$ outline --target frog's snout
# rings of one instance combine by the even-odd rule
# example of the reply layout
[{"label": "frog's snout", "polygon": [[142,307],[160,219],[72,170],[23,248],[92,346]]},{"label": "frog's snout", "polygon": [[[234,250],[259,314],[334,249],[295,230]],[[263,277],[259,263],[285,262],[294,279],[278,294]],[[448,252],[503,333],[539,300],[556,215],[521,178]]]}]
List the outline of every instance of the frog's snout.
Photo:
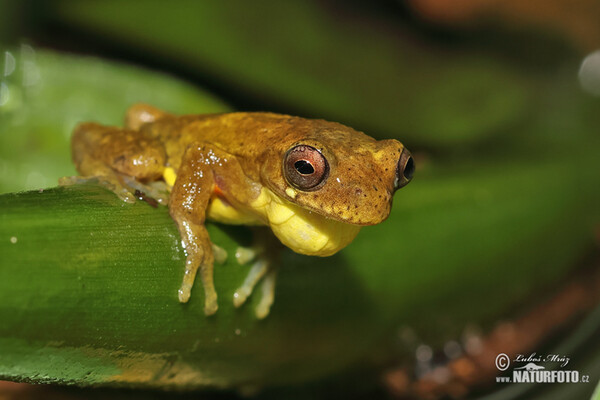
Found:
[{"label": "frog's snout", "polygon": [[411,180],[414,174],[415,166],[413,158],[411,154],[407,149],[403,149],[398,162],[396,170],[396,178],[394,184],[395,190],[399,189],[407,185]]}]

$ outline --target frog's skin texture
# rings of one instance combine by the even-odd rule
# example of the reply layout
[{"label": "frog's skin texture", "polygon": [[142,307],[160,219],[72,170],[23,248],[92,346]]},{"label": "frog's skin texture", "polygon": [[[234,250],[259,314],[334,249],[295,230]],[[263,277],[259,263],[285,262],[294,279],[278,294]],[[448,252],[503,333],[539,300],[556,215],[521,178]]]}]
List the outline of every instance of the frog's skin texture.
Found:
[{"label": "frog's skin texture", "polygon": [[[125,128],[103,126],[95,123],[82,123],[76,127],[72,140],[73,159],[80,174],[86,177],[98,177],[125,201],[136,201],[131,192],[137,189],[168,204],[170,214],[178,226],[187,255],[185,274],[179,294],[180,302],[187,302],[198,270],[205,290],[205,315],[217,312],[217,296],[213,283],[213,262],[226,256],[223,250],[212,244],[204,225],[206,219],[229,224],[266,225],[280,241],[297,253],[318,256],[332,255],[350,243],[362,226],[380,223],[389,216],[394,192],[410,181],[414,168],[411,154],[396,140],[379,141],[338,123],[269,113],[249,113],[245,112],[205,115],[174,116],[147,105],[140,104],[132,106],[126,115]],[[234,301],[237,307],[245,301],[258,281],[263,280],[263,298],[256,313],[260,317],[267,316],[272,301],[275,275],[272,258],[266,250],[274,246],[263,240],[258,242],[263,249],[245,282],[236,293]],[[255,258],[256,252],[242,249],[235,254],[239,262],[245,262]]]}]

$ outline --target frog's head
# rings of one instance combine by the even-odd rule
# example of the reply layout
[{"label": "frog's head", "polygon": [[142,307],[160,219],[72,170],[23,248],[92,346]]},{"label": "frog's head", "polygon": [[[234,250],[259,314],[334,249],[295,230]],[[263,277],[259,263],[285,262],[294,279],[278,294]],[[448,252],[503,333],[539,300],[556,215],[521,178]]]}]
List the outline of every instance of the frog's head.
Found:
[{"label": "frog's head", "polygon": [[263,181],[279,196],[299,206],[329,218],[347,223],[358,225],[371,225],[379,223],[386,219],[390,212],[394,192],[409,183],[414,171],[414,161],[409,151],[398,140],[386,140],[378,141],[362,133],[340,124],[321,120],[308,120],[294,117],[285,128],[287,134],[279,136],[286,139],[273,144],[262,168]]}]

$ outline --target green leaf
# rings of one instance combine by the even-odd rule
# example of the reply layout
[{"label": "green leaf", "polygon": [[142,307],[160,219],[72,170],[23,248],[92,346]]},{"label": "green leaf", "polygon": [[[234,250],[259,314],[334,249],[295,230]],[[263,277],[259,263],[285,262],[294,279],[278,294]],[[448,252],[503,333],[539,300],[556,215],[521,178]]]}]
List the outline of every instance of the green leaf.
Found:
[{"label": "green leaf", "polygon": [[[0,267],[0,348],[0,376],[6,379],[80,384],[121,383],[165,387],[229,386],[234,385],[299,381],[328,374],[361,355],[382,331],[375,310],[343,257],[306,263],[306,258],[288,254],[285,260],[285,272],[278,285],[278,303],[265,321],[257,320],[253,311],[259,296],[237,311],[232,302],[234,290],[242,284],[249,267],[237,265],[233,255],[238,243],[230,229],[209,225],[209,232],[213,241],[226,249],[231,254],[227,264],[216,266],[215,281],[220,300],[220,309],[214,317],[204,317],[202,287],[196,284],[190,303],[183,305],[177,301],[177,290],[183,275],[184,255],[177,230],[165,207],[153,208],[142,202],[126,206],[114,194],[95,186],[69,187],[0,196],[0,248],[3,255]],[[338,282],[333,290],[329,285],[332,281]]]},{"label": "green leaf", "polygon": [[109,39],[130,50],[169,60],[195,74],[201,73],[217,78],[233,91],[265,99],[270,103],[341,122],[382,138],[396,137],[413,146],[460,146],[480,141],[497,133],[531,111],[531,77],[520,76],[509,66],[485,51],[451,50],[416,37],[407,30],[351,9],[330,9],[315,1],[256,2],[250,3],[240,0],[223,3],[187,1],[180,2],[178,7],[165,7],[160,3],[150,1],[138,2],[105,1],[88,4],[69,0],[63,0],[47,7],[46,13],[61,23]]},{"label": "green leaf", "polygon": [[121,125],[127,108],[137,102],[144,102],[179,113],[206,113],[228,111],[223,102],[189,84],[166,75],[123,64],[111,63],[90,57],[79,57],[36,50],[24,44],[19,50],[8,49],[2,53],[7,63],[15,68],[7,68],[8,74],[1,79],[3,100],[0,109],[0,192],[14,191],[54,186],[59,177],[76,174],[71,161],[69,140],[74,126],[81,121],[96,121],[104,124]]},{"label": "green leaf", "polygon": [[[196,285],[190,305],[180,305],[175,297],[184,266],[177,232],[164,207],[154,209],[142,202],[127,206],[103,188],[81,186],[0,196],[0,320],[0,350],[4,356],[0,370],[4,378],[33,381],[90,384],[129,383],[146,386],[237,386],[249,383],[270,385],[313,380],[354,365],[375,347],[380,338],[399,323],[411,326],[426,343],[439,343],[458,335],[466,322],[488,323],[540,289],[561,278],[591,243],[590,226],[585,211],[592,207],[590,196],[574,190],[558,190],[553,183],[572,171],[550,163],[539,165],[519,164],[522,179],[513,181],[506,166],[485,169],[470,180],[458,174],[423,177],[397,199],[391,218],[381,225],[364,229],[354,243],[334,257],[317,259],[286,252],[280,273],[273,313],[264,321],[257,321],[252,311],[258,296],[240,310],[235,310],[230,299],[248,271],[231,260],[216,269],[215,279],[221,306],[215,318],[203,317],[201,287]],[[243,229],[209,225],[212,240],[232,254],[238,244],[248,240]],[[563,208],[580,210],[579,216],[561,213]],[[569,184],[579,188],[580,180]]]},{"label": "green leaf", "polygon": [[591,397],[590,400],[599,400],[600,398],[600,380],[599,380],[594,391],[594,392]]}]

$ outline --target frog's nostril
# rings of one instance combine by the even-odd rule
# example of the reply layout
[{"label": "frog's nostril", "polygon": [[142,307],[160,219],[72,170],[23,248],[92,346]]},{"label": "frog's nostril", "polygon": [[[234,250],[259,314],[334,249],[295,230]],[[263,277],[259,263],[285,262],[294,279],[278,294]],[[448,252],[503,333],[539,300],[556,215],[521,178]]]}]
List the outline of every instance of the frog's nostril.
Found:
[{"label": "frog's nostril", "polygon": [[410,182],[413,176],[415,169],[415,164],[410,152],[408,150],[404,149],[397,164],[395,184],[395,189],[398,189],[404,186]]}]

